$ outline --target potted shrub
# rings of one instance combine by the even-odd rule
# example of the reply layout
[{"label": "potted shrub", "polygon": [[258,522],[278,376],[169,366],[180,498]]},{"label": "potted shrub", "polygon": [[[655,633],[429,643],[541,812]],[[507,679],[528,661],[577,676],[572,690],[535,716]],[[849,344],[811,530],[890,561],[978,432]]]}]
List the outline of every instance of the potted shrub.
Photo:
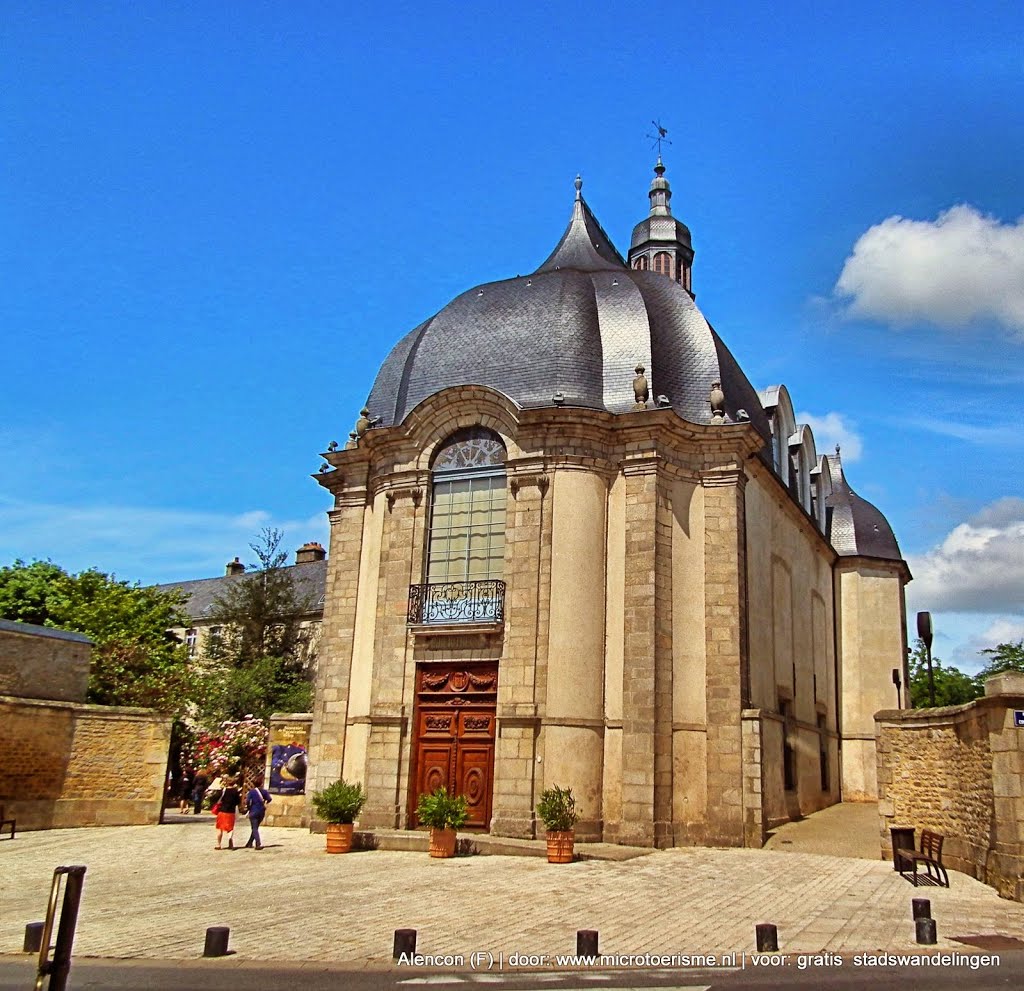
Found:
[{"label": "potted shrub", "polygon": [[419,796],[417,807],[417,816],[419,823],[430,827],[430,847],[430,857],[447,858],[454,856],[456,841],[456,830],[464,825],[468,818],[467,800],[464,795],[449,795],[446,788],[441,786],[432,793],[424,793]]},{"label": "potted shrub", "polygon": [[562,788],[556,785],[543,791],[537,809],[538,814],[543,822],[547,831],[547,855],[549,863],[568,863],[573,861],[574,827],[579,818],[571,788]]},{"label": "potted shrub", "polygon": [[344,853],[350,851],[352,845],[353,823],[367,799],[360,784],[350,784],[340,779],[322,790],[313,793],[312,802],[318,818],[327,823],[327,842],[326,849],[328,853]]}]

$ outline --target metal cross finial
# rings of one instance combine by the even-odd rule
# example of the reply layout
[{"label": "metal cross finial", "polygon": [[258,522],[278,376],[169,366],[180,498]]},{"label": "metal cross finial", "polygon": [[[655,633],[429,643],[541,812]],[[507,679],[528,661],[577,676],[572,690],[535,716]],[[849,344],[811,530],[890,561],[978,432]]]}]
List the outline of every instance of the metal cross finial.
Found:
[{"label": "metal cross finial", "polygon": [[671,140],[667,138],[667,129],[662,126],[659,121],[655,120],[651,122],[657,130],[657,134],[649,134],[646,136],[652,140],[652,148],[657,147],[659,160],[661,157],[662,143],[672,144]]}]

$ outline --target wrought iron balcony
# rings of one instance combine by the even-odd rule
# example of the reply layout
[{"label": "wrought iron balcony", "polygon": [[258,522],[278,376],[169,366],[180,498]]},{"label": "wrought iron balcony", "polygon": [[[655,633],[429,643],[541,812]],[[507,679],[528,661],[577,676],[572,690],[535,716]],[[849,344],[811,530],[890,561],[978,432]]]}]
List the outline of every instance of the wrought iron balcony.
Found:
[{"label": "wrought iron balcony", "polygon": [[410,585],[409,596],[408,624],[439,624],[502,623],[504,618],[505,582],[500,580],[473,581]]}]

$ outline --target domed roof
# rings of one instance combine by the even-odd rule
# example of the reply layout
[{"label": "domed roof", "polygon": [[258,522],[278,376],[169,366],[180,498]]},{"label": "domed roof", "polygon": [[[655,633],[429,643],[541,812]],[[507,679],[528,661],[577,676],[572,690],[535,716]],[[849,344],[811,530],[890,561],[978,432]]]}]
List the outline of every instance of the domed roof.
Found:
[{"label": "domed roof", "polygon": [[417,404],[447,387],[479,384],[498,390],[521,407],[553,406],[555,393],[561,393],[561,404],[623,413],[634,408],[633,383],[636,365],[644,365],[653,401],[664,394],[677,414],[691,422],[705,424],[712,420],[708,399],[713,382],[720,382],[726,398],[726,415],[734,421],[740,409],[768,442],[771,430],[753,387],[684,288],[662,274],[628,269],[583,198],[577,177],[577,194],[568,228],[549,258],[531,275],[480,285],[461,295],[405,336],[394,348],[381,367],[366,404],[381,426],[400,424]]},{"label": "domed roof", "polygon": [[875,506],[858,496],[846,480],[837,446],[835,455],[824,458],[828,462],[832,492],[826,499],[826,505],[830,511],[830,521],[828,537],[832,545],[841,556],[862,556],[893,560],[902,560],[902,556],[890,524]]}]

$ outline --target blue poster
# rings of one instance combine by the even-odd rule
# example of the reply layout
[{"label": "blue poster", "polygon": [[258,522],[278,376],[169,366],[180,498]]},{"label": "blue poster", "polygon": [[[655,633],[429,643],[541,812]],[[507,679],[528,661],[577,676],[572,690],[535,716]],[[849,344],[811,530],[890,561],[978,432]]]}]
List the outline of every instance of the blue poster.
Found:
[{"label": "blue poster", "polygon": [[307,770],[307,757],[305,747],[293,743],[285,745],[272,745],[269,789],[272,793],[283,794],[304,794],[305,781]]}]

